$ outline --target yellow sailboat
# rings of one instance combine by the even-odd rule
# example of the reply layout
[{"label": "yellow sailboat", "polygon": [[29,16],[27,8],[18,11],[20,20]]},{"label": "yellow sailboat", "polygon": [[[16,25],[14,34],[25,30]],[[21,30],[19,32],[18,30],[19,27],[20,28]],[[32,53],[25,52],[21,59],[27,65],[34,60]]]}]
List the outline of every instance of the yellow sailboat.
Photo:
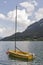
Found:
[{"label": "yellow sailboat", "polygon": [[16,59],[14,58],[21,60],[27,61],[31,61],[35,59],[35,55],[29,52],[22,52],[18,50],[17,49],[15,53],[15,50],[8,50],[7,53],[9,56],[11,58]]},{"label": "yellow sailboat", "polygon": [[[15,36],[15,50],[8,50],[7,53],[11,58],[15,59],[16,58],[22,60],[30,61],[34,59],[35,59],[35,54],[33,54],[29,52],[25,52],[20,50],[21,49],[16,50],[16,33]],[[16,15],[15,28],[15,33],[17,29],[17,5],[16,8]]]}]

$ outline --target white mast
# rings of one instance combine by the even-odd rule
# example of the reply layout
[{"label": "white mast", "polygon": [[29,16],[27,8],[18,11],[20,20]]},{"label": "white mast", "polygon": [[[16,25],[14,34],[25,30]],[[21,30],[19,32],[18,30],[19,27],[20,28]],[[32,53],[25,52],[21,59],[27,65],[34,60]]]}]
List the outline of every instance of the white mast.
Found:
[{"label": "white mast", "polygon": [[16,51],[16,38],[17,26],[17,5],[16,7],[16,13],[15,24],[15,53]]}]

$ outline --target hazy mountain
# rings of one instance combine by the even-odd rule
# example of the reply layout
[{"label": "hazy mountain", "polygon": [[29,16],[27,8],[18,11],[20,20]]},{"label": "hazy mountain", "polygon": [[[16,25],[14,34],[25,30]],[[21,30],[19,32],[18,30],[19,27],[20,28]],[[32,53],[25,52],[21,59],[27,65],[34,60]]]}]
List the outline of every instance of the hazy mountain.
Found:
[{"label": "hazy mountain", "polygon": [[[16,33],[16,40],[43,40],[43,19],[40,20],[29,26],[28,26],[26,30],[21,33],[20,32]],[[8,40],[6,41],[14,41],[15,39],[15,34],[12,35],[8,37],[3,38],[2,40],[4,41]]]}]

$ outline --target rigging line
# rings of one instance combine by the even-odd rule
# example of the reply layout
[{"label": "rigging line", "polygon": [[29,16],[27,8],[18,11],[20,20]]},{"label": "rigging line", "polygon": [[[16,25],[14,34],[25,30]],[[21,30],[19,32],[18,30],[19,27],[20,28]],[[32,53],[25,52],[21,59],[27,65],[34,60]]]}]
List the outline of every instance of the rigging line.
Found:
[{"label": "rigging line", "polygon": [[26,54],[26,53],[22,51],[22,50],[17,47],[15,48],[18,49],[21,53]]}]

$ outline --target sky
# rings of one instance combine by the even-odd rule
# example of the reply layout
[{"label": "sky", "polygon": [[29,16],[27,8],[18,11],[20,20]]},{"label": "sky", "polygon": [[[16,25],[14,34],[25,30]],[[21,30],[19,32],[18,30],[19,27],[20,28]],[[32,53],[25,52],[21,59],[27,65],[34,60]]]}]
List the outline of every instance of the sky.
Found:
[{"label": "sky", "polygon": [[17,32],[22,32],[29,26],[34,23],[43,18],[43,0],[0,0],[0,37],[4,37],[9,36],[15,33],[15,25],[16,11],[16,5],[17,7]]}]

